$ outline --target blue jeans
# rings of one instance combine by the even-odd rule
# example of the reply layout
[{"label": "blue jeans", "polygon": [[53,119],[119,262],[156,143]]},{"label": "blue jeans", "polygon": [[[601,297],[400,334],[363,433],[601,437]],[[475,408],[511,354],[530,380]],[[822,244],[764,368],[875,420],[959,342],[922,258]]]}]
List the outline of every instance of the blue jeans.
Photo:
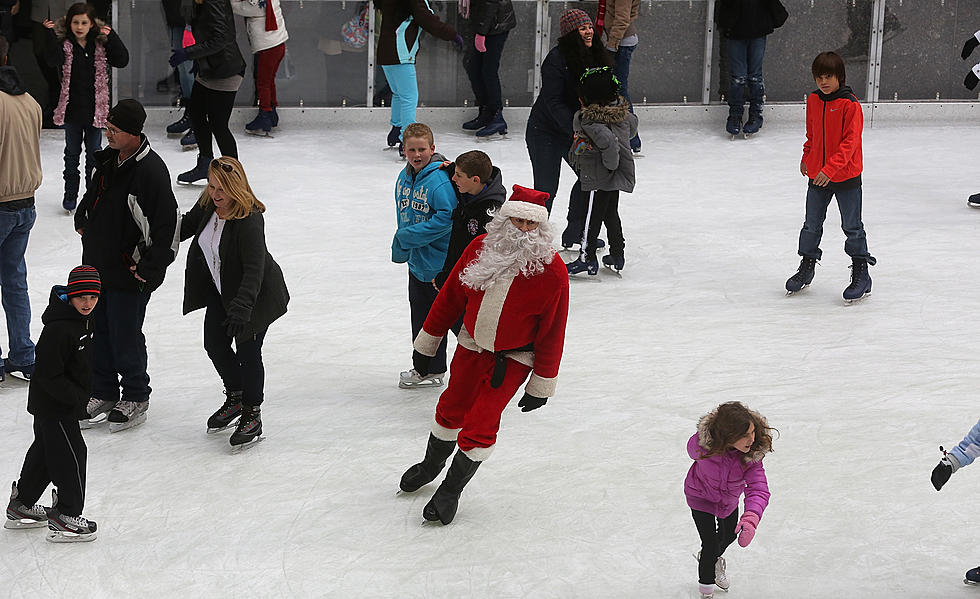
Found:
[{"label": "blue jeans", "polygon": [[10,347],[7,357],[12,363],[20,366],[34,364],[34,345],[30,337],[31,308],[28,294],[27,273],[25,255],[30,232],[36,219],[35,207],[31,206],[18,210],[10,211],[0,209],[0,298],[5,316]]},{"label": "blue jeans", "polygon": [[102,130],[91,125],[83,125],[75,123],[65,122],[64,127],[65,135],[64,168],[63,175],[65,186],[65,198],[77,199],[80,187],[78,170],[83,143],[85,150],[85,178],[87,190],[95,164],[94,153],[101,150]]},{"label": "blue jeans", "polygon": [[418,98],[418,88],[415,64],[401,64],[397,65],[387,65],[381,66],[393,94],[391,104],[391,125],[403,129],[408,125],[416,122]]},{"label": "blue jeans", "polygon": [[[637,46],[623,46],[621,45],[615,53],[615,58],[614,73],[620,83],[620,94],[626,99],[629,104],[629,111],[634,114],[634,111],[628,89],[628,82],[631,58]],[[641,146],[639,134],[630,139],[631,150],[638,151]]]},{"label": "blue jeans", "polygon": [[851,257],[865,260],[873,266],[877,261],[869,253],[866,240],[866,235],[861,218],[862,206],[862,186],[850,189],[836,190],[830,188],[809,185],[807,191],[805,221],[799,237],[799,255],[819,260],[823,255],[819,247],[823,232],[823,227],[828,207],[833,197],[836,196],[841,216],[842,229],[846,236],[844,251]]},{"label": "blue jeans", "polygon": [[765,53],[767,37],[762,37],[742,40],[728,39],[728,52],[731,75],[731,80],[728,98],[728,103],[730,107],[730,115],[742,116],[744,110],[745,94],[745,88],[748,87],[748,97],[750,104],[750,113],[761,114],[763,106],[763,97],[765,93],[763,78],[763,61]]},{"label": "blue jeans", "polygon": [[509,32],[486,36],[486,52],[482,53],[477,51],[471,44],[464,58],[464,66],[471,83],[477,106],[487,107],[493,113],[503,108],[500,79],[498,74],[502,52]]},{"label": "blue jeans", "polygon": [[[534,189],[548,193],[550,198],[546,201],[546,207],[550,215],[555,195],[558,189],[563,160],[567,159],[572,140],[570,136],[557,136],[550,132],[537,128],[528,120],[525,138],[532,169]],[[569,222],[573,217],[573,210],[578,233],[584,229],[586,210],[582,197],[580,183],[576,180],[569,197]]]},{"label": "blue jeans", "polygon": [[[180,85],[182,98],[189,100],[191,96],[194,78],[191,72],[193,65],[193,61],[188,60],[179,64],[177,67],[178,76]],[[176,50],[183,47],[183,43],[184,27],[170,27],[171,39],[171,49]]]}]

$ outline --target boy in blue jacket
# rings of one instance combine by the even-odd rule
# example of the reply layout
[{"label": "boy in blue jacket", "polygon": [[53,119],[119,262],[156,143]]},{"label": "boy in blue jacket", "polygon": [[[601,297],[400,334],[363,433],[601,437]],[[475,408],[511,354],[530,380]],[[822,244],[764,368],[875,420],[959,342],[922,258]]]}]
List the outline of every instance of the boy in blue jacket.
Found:
[{"label": "boy in blue jacket", "polygon": [[[452,227],[452,214],[457,204],[457,198],[449,177],[440,167],[445,158],[435,152],[434,138],[430,127],[420,123],[413,123],[403,130],[404,148],[408,164],[398,177],[395,187],[395,202],[398,228],[392,243],[392,261],[398,263],[408,262],[409,272],[408,290],[411,313],[413,341],[418,334],[438,293],[432,282],[444,265],[449,245]],[[446,371],[446,339],[444,338],[431,362],[430,374],[421,376],[413,369],[400,373],[399,388],[435,387],[443,385]]]}]

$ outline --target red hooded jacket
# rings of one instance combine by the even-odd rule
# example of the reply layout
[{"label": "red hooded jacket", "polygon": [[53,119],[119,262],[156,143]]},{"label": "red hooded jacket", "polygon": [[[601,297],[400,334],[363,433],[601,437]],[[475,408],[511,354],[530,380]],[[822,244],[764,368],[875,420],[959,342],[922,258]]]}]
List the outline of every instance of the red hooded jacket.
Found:
[{"label": "red hooded jacket", "polygon": [[[829,177],[832,183],[843,183],[859,177],[863,170],[862,140],[863,116],[861,105],[849,87],[843,86],[829,96],[815,90],[808,96],[806,110],[806,140],[803,146],[803,159],[811,181],[821,170]],[[860,185],[860,178],[854,182]]]}]

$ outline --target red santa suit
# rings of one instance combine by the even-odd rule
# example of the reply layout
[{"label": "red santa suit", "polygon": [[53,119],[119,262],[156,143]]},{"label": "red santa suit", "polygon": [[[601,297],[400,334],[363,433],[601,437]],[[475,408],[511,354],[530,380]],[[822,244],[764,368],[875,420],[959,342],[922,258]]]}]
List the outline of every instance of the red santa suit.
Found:
[{"label": "red santa suit", "polygon": [[[470,243],[437,296],[415,341],[415,350],[431,357],[452,325],[463,315],[463,325],[451,364],[449,385],[439,398],[432,433],[441,440],[456,440],[460,449],[473,461],[483,461],[489,456],[495,443],[502,411],[527,379],[525,391],[534,397],[547,398],[554,394],[563,346],[567,316],[569,287],[567,270],[557,254],[544,271],[529,277],[521,273],[511,278],[499,277],[485,290],[474,289],[462,284],[459,273],[477,257],[486,234]],[[499,376],[502,365],[497,365],[497,360],[505,360],[506,372],[500,385],[495,388],[490,383],[496,367]]]}]

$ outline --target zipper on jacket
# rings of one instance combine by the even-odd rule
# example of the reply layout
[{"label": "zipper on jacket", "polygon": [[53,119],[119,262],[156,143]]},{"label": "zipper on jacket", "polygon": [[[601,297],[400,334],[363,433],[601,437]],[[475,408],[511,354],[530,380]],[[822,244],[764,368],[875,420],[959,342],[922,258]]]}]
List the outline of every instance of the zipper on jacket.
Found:
[{"label": "zipper on jacket", "polygon": [[826,117],[827,103],[826,101],[820,100],[823,101],[822,120],[821,130],[822,134],[822,156],[821,171],[826,162],[826,126],[825,121]]}]

